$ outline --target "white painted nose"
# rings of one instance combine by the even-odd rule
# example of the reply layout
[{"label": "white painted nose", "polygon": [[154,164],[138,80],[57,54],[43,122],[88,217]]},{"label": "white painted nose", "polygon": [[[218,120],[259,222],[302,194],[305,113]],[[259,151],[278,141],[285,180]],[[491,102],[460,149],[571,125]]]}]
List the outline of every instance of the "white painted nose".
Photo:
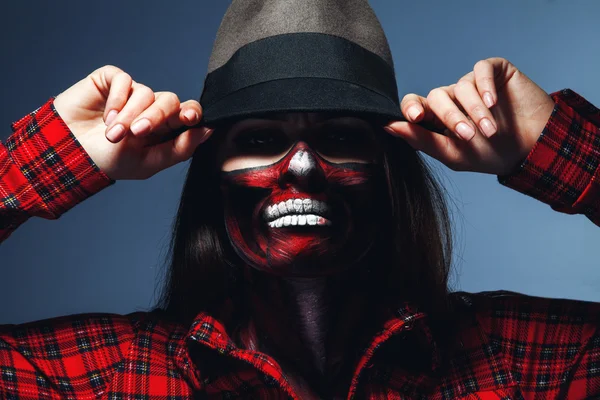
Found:
[{"label": "white painted nose", "polygon": [[289,163],[288,170],[291,173],[299,177],[307,177],[313,171],[317,168],[317,162],[312,154],[304,150],[298,150],[293,156]]}]

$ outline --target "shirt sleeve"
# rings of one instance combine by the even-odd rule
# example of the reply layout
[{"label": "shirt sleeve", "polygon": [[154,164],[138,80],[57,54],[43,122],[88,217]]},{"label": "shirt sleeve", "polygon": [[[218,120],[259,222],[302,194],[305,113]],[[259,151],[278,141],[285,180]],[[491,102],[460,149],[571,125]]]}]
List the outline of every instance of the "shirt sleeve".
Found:
[{"label": "shirt sleeve", "polygon": [[551,95],[555,103],[553,112],[536,144],[526,159],[514,173],[499,178],[500,183],[548,204],[555,210],[570,214],[583,214],[600,227],[600,110],[573,91],[566,89]]},{"label": "shirt sleeve", "polygon": [[116,370],[126,357],[135,336],[134,323],[126,316],[103,314],[82,314],[17,325],[0,326],[0,399],[81,398],[97,398],[105,392]]},{"label": "shirt sleeve", "polygon": [[80,202],[115,182],[96,166],[56,111],[51,97],[43,106],[12,124],[13,133],[4,143],[0,142],[0,242],[5,239],[21,224],[33,216],[49,219],[56,219]]},{"label": "shirt sleeve", "polygon": [[527,398],[586,399],[600,397],[600,338],[598,330],[600,311],[600,303],[563,299],[555,299],[523,295],[518,293],[499,291],[468,295],[478,311],[477,318],[493,346],[498,346],[503,361]]}]

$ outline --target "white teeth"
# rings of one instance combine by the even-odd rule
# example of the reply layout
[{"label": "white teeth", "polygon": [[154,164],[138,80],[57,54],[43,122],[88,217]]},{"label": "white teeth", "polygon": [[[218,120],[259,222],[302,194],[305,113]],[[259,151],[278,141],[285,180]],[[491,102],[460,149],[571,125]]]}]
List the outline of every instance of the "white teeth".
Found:
[{"label": "white teeth", "polygon": [[279,212],[280,215],[287,213],[286,203],[282,202],[277,205]]},{"label": "white teeth", "polygon": [[304,212],[311,212],[312,210],[312,200],[310,199],[304,199],[303,202]]},{"label": "white teeth", "polygon": [[312,204],[312,212],[314,212],[316,214],[321,214],[323,210],[322,209],[321,204],[323,204],[319,201],[313,201]]},{"label": "white teeth", "polygon": [[332,222],[320,216],[313,214],[301,214],[299,215],[289,215],[279,218],[274,221],[270,222],[269,225],[272,228],[278,228],[292,226],[302,226],[306,225],[315,226],[330,226]]},{"label": "white teeth", "polygon": [[293,203],[294,209],[295,212],[300,213],[303,211],[303,201],[300,199],[295,199]]},{"label": "white teeth", "polygon": [[312,199],[289,199],[276,204],[267,206],[264,211],[264,218],[271,228],[275,228],[284,226],[309,225],[329,225],[332,223],[326,218],[329,210],[327,204],[324,202]]}]

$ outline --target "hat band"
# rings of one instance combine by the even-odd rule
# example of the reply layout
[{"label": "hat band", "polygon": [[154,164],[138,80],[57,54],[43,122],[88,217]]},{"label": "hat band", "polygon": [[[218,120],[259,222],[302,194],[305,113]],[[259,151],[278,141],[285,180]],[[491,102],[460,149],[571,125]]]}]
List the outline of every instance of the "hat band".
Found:
[{"label": "hat band", "polygon": [[386,61],[376,54],[346,39],[336,36],[318,33],[293,33],[273,36],[250,43],[237,50],[227,63],[207,75],[201,100],[202,107],[207,109],[222,99],[238,91],[254,85],[277,80],[293,78],[319,78],[343,81],[363,87],[384,96],[399,106],[399,101],[394,70]]}]

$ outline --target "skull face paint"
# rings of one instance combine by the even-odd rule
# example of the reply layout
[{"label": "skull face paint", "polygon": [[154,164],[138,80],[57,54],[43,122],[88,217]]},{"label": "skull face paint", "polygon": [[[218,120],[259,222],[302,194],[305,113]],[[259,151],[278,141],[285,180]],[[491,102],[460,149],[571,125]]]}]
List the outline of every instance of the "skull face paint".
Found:
[{"label": "skull face paint", "polygon": [[282,276],[321,276],[330,274],[355,263],[369,250],[373,241],[377,218],[375,199],[376,164],[352,162],[338,164],[329,162],[316,153],[304,142],[297,142],[283,158],[273,164],[223,173],[223,188],[225,203],[225,220],[227,232],[235,250],[245,263],[259,270]]}]

